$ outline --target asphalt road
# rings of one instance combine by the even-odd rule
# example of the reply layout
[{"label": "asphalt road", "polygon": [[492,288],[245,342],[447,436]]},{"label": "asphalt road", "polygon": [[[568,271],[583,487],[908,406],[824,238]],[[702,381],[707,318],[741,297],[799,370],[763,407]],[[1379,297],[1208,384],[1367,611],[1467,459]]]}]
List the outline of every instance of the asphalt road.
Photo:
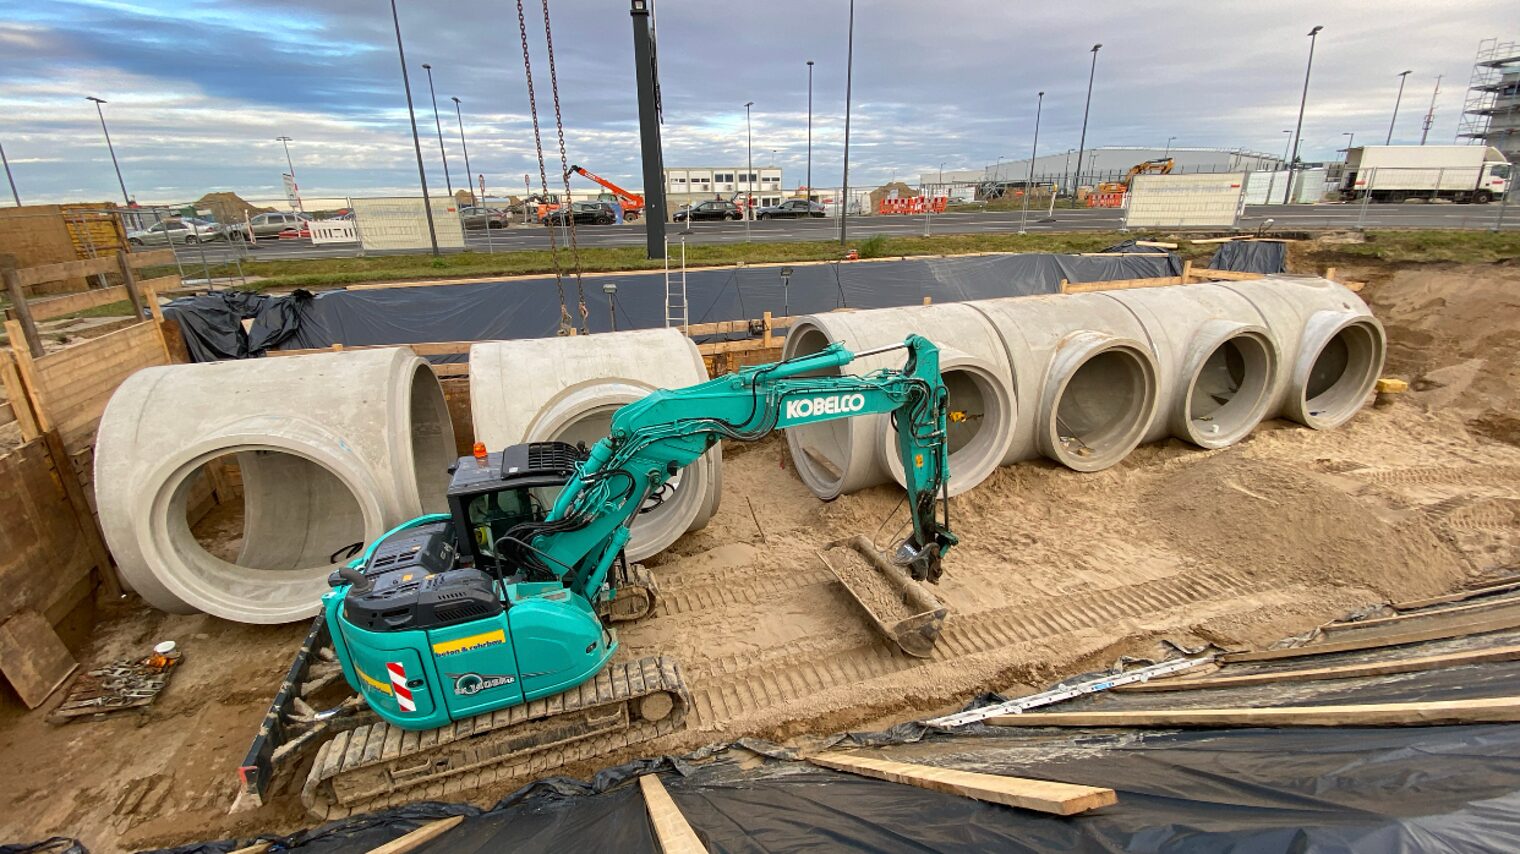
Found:
[{"label": "asphalt road", "polygon": [[[1021,224],[1020,212],[941,213],[926,221],[923,216],[852,216],[848,229],[851,237],[924,235],[926,226],[932,234],[990,234],[1018,232]],[[1371,228],[1491,229],[1498,220],[1500,205],[1408,204],[1367,206],[1363,226]],[[1238,226],[1243,230],[1255,230],[1271,219],[1270,231],[1288,231],[1354,228],[1364,216],[1360,206],[1343,204],[1248,206]],[[1113,231],[1123,227],[1123,211],[1112,209],[1057,209],[1051,222],[1041,212],[1031,211],[1025,228],[1030,233]],[[749,223],[748,236],[753,242],[775,242],[828,240],[838,237],[838,221],[831,219],[760,221]],[[542,226],[518,226],[487,233],[483,230],[466,232],[466,245],[470,250],[500,252],[548,248],[548,234]],[[359,254],[352,245],[314,246],[307,241],[265,241],[242,255],[254,259],[337,258]],[[743,222],[704,222],[692,224],[690,233],[683,233],[681,225],[671,223],[666,232],[673,245],[684,236],[689,245],[745,241],[747,228]],[[646,237],[643,223],[618,226],[582,226],[577,229],[577,244],[588,247],[643,246]],[[178,248],[187,273],[204,258],[211,263],[228,260],[239,252],[239,247],[216,243]],[[1504,218],[1504,230],[1520,230],[1520,210],[1508,210]]]}]

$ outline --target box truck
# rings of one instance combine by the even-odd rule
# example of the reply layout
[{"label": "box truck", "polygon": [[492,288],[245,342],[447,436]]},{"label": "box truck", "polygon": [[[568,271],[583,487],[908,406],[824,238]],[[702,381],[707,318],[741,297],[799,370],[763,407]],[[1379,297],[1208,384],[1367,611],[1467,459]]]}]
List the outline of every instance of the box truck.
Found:
[{"label": "box truck", "polygon": [[1375,202],[1399,202],[1408,199],[1445,199],[1456,202],[1486,203],[1507,193],[1511,167],[1498,148],[1480,145],[1386,145],[1353,147],[1348,152],[1340,194],[1346,201],[1356,201],[1368,197]]}]

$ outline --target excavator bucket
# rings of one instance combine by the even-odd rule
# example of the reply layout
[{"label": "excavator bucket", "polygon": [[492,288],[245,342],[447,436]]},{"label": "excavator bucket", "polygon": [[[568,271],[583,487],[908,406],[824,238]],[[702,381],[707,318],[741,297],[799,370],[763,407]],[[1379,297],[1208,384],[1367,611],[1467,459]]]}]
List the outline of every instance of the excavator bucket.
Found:
[{"label": "excavator bucket", "polygon": [[924,588],[910,579],[903,568],[885,559],[865,536],[858,535],[830,543],[816,553],[825,566],[839,581],[851,598],[865,614],[875,631],[909,655],[922,658],[930,658],[949,610]]}]

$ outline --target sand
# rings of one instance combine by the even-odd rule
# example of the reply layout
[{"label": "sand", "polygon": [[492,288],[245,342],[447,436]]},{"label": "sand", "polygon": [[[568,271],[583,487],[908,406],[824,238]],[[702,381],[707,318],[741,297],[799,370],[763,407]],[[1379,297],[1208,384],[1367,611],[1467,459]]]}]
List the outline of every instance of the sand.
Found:
[{"label": "sand", "polygon": [[[1039,463],[1007,467],[952,503],[952,523],[962,542],[946,559],[943,582],[928,589],[952,610],[932,659],[910,659],[878,637],[813,551],[831,541],[862,532],[883,547],[906,519],[897,490],[882,487],[822,504],[796,479],[779,436],[750,446],[725,445],[724,501],[711,523],[649,563],[663,589],[655,616],[620,629],[621,657],[663,653],[680,659],[695,703],[687,731],[562,772],[584,776],[602,764],[752,735],[785,740],[942,712],[983,690],[1017,690],[1111,663],[1119,655],[1155,655],[1161,641],[1234,647],[1266,645],[1372,603],[1430,595],[1520,571],[1520,449],[1516,440],[1520,275],[1514,267],[1421,267],[1377,276],[1364,292],[1390,333],[1389,374],[1410,380],[1412,391],[1365,410],[1341,429],[1322,433],[1274,421],[1235,447],[1207,453],[1174,441],[1142,448],[1111,470],[1086,475]],[[0,707],[0,744],[14,772],[0,777],[0,839],[34,839],[58,832],[83,836],[94,851],[115,851],[258,830],[290,830],[306,824],[290,788],[277,789],[270,806],[247,816],[226,817],[236,767],[305,627],[245,628],[202,617],[168,617],[128,604],[99,628],[88,659],[173,636],[187,652],[187,663],[159,703],[138,717],[51,727],[11,706]],[[479,804],[491,803],[519,782],[506,782],[470,795]]]}]

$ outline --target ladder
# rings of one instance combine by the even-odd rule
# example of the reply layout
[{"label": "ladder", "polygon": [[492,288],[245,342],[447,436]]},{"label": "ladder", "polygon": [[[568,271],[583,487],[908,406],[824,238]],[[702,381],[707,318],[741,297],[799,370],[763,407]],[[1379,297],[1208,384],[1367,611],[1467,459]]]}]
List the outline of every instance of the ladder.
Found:
[{"label": "ladder", "polygon": [[689,326],[689,311],[687,297],[685,251],[686,244],[684,237],[681,241],[681,258],[678,278],[672,278],[668,248],[668,239],[666,240],[665,267],[665,327],[679,327],[685,333]]},{"label": "ladder", "polygon": [[951,728],[979,722],[999,715],[1016,715],[1028,710],[1103,691],[1119,686],[1147,681],[1153,678],[1194,668],[1214,661],[1214,655],[1195,658],[1180,658],[1114,675],[1105,676],[1023,697],[924,721],[924,725],[936,728]]}]

